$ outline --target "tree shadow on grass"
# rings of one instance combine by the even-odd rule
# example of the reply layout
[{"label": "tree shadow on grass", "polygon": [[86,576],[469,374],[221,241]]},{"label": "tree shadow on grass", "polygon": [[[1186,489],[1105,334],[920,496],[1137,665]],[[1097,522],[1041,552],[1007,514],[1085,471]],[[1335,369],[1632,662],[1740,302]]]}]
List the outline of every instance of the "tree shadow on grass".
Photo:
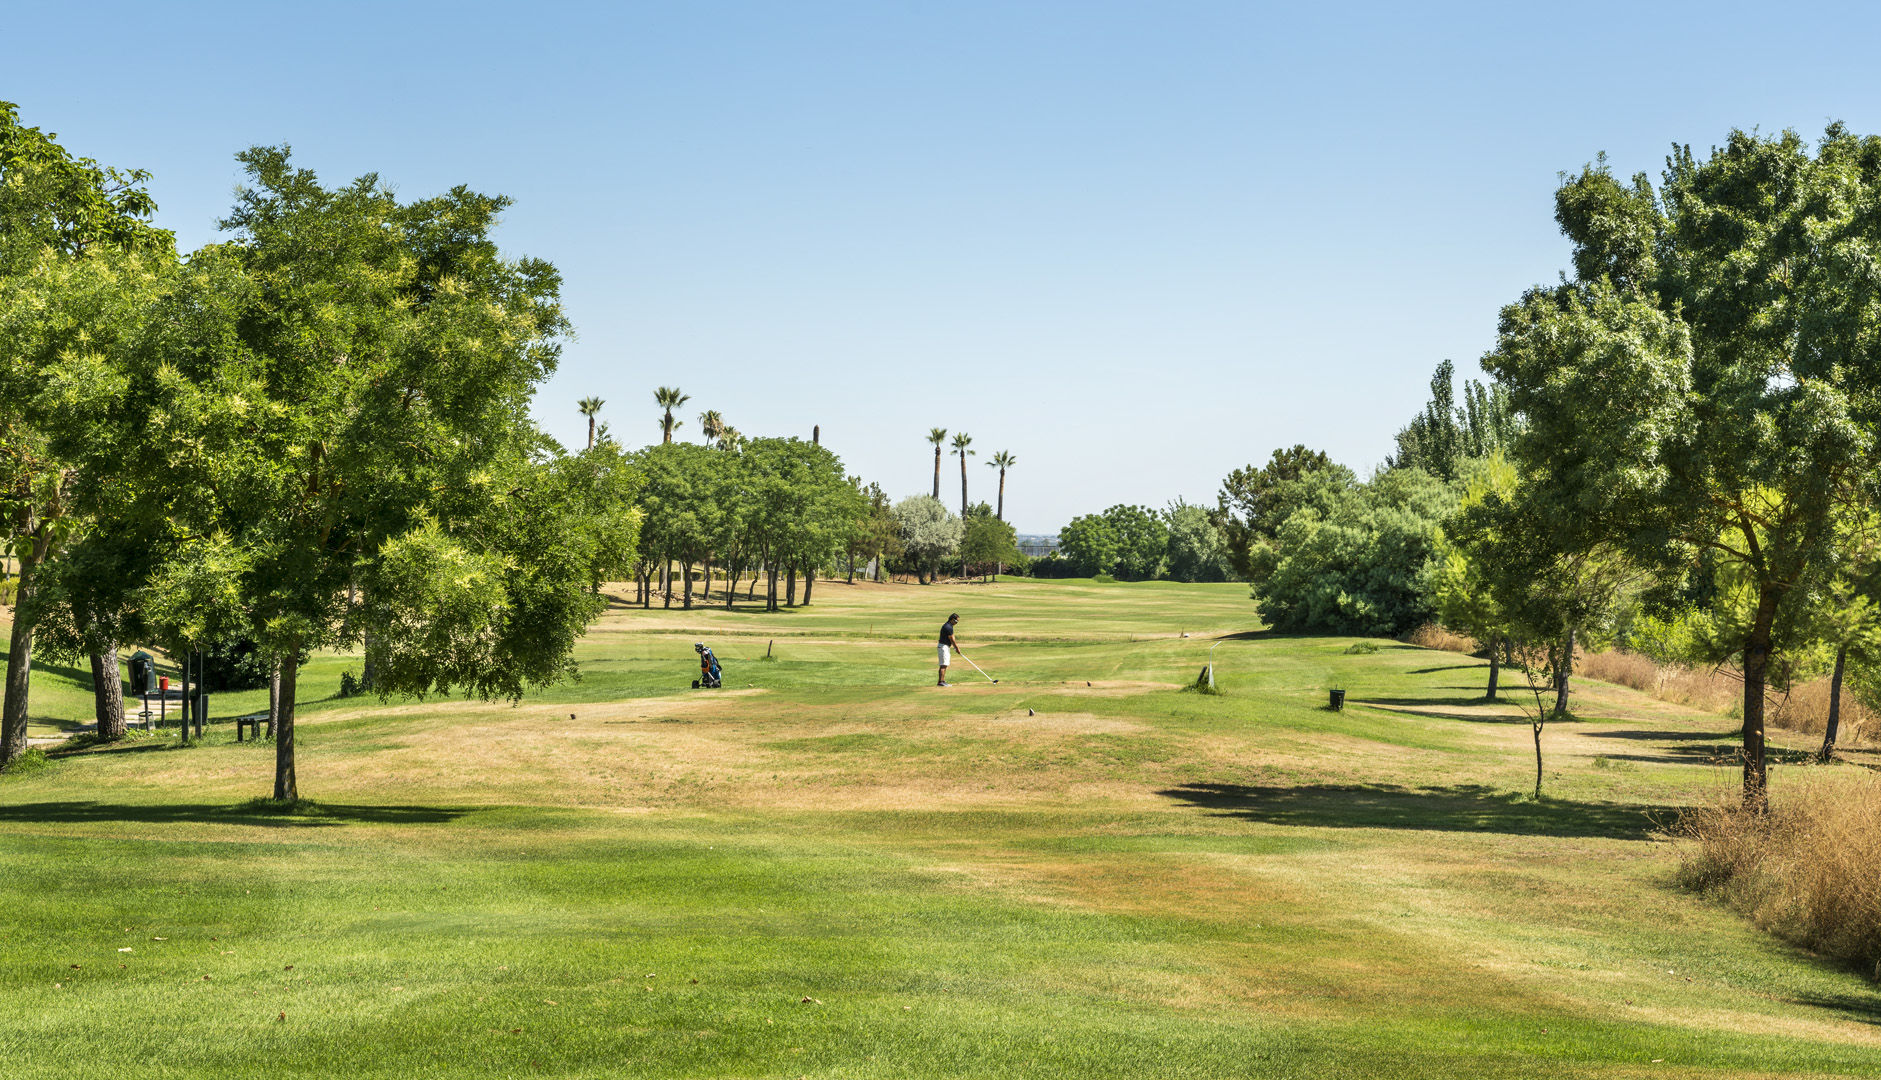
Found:
[{"label": "tree shadow on grass", "polygon": [[1215,816],[1235,817],[1269,824],[1350,828],[1378,828],[1574,837],[1598,837],[1639,840],[1660,832],[1675,819],[1681,808],[1669,805],[1572,802],[1546,799],[1538,803],[1528,796],[1479,785],[1409,788],[1385,784],[1350,785],[1257,786],[1197,783],[1160,791],[1159,795],[1214,812]]},{"label": "tree shadow on grass", "polygon": [[451,823],[471,812],[468,808],[424,806],[378,806],[303,802],[287,805],[259,799],[233,805],[189,804],[114,804],[85,801],[57,801],[0,806],[0,822],[41,823],[110,823],[133,822],[162,824],[179,823],[255,825],[288,828],[333,827],[348,824],[382,824],[403,825]]},{"label": "tree shadow on grass", "polygon": [[1652,741],[1675,742],[1728,740],[1737,736],[1739,732],[1731,731],[1720,733],[1696,731],[1673,731],[1624,730],[1604,732],[1587,732],[1585,738],[1621,739],[1635,741]]}]

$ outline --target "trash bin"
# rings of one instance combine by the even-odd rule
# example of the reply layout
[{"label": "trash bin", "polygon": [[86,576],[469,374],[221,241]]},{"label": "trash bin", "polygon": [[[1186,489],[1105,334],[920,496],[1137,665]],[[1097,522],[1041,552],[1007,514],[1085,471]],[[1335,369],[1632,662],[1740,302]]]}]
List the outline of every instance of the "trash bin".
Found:
[{"label": "trash bin", "polygon": [[140,650],[129,658],[129,674],[132,695],[144,696],[156,691],[157,670],[154,657],[147,652]]},{"label": "trash bin", "polygon": [[1333,711],[1342,711],[1345,698],[1345,691],[1342,689],[1331,689],[1329,692],[1329,708]]}]

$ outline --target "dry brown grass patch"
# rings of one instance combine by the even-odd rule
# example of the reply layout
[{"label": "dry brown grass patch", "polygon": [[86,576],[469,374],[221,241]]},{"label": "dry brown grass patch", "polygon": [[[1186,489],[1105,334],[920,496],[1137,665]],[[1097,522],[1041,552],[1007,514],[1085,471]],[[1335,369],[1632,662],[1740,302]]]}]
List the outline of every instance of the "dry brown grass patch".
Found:
[{"label": "dry brown grass patch", "polygon": [[1759,814],[1735,805],[1721,805],[1687,812],[1677,830],[1692,843],[1680,869],[1680,879],[1689,886],[1719,895],[1766,930],[1812,949],[1853,962],[1875,977],[1881,978],[1881,863],[1881,778],[1868,770],[1813,769],[1774,790],[1769,811]]}]

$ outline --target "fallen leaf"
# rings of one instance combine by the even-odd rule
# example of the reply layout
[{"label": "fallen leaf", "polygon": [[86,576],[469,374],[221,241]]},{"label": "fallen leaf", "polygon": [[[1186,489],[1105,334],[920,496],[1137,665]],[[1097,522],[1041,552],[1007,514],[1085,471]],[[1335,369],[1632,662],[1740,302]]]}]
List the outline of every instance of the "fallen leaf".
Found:
[{"label": "fallen leaf", "polygon": [[77,964],[73,964],[69,966],[71,970],[81,970],[81,966]]},{"label": "fallen leaf", "polygon": [[130,947],[120,947],[117,951],[121,953],[129,953],[134,950]]},{"label": "fallen leaf", "polygon": [[512,1034],[518,1034],[522,1033],[523,1029],[521,1028],[516,1028],[511,1031]]},{"label": "fallen leaf", "polygon": [[290,964],[289,965],[285,965],[284,970],[290,971],[294,969],[294,965]]},{"label": "fallen leaf", "polygon": [[165,937],[153,937],[152,940],[155,941],[164,941],[168,939]]},{"label": "fallen leaf", "polygon": [[278,1021],[285,1021],[285,1012],[283,1011],[278,1014]]}]

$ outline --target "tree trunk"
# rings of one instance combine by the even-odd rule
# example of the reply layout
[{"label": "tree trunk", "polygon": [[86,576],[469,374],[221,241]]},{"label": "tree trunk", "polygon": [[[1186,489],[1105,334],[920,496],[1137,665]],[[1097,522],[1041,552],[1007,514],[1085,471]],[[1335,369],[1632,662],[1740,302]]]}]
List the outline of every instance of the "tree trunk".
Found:
[{"label": "tree trunk", "polygon": [[1552,715],[1554,719],[1562,719],[1567,715],[1571,691],[1571,677],[1573,668],[1576,632],[1570,627],[1562,643],[1562,653],[1556,666],[1555,679],[1555,689],[1556,695]]},{"label": "tree trunk", "polygon": [[362,664],[361,683],[362,689],[369,691],[374,690],[376,686],[376,664],[373,646],[373,636],[370,629],[366,629],[362,634]]},{"label": "tree trunk", "polygon": [[767,571],[767,600],[766,611],[778,611],[778,569],[774,566],[768,566]]},{"label": "tree trunk", "polygon": [[755,599],[755,591],[758,584],[759,578],[764,569],[760,566],[758,570],[754,571],[753,575],[749,583],[747,600],[751,601]]},{"label": "tree trunk", "polygon": [[939,444],[936,444],[934,455],[933,497],[938,499],[939,495],[940,474],[941,470],[942,448]]},{"label": "tree trunk", "polygon": [[663,560],[661,569],[663,600],[663,609],[670,609],[673,596],[672,567],[671,558]]},{"label": "tree trunk", "polygon": [[1543,764],[1541,740],[1543,724],[1539,721],[1531,725],[1534,739],[1536,762],[1535,798],[1538,802],[1542,797],[1543,771]]},{"label": "tree trunk", "polygon": [[283,650],[280,666],[280,683],[278,713],[275,725],[276,757],[276,772],[273,796],[275,800],[298,801],[295,762],[294,729],[295,721],[299,642],[289,641]]},{"label": "tree trunk", "polygon": [[594,415],[590,414],[588,417],[588,428],[587,449],[593,449],[595,437],[596,421]]},{"label": "tree trunk", "polygon": [[104,642],[101,647],[92,651],[90,658],[94,687],[94,707],[98,738],[102,741],[113,741],[123,738],[126,733],[122,678],[116,642]]},{"label": "tree trunk", "polygon": [[1498,696],[1498,688],[1500,669],[1500,654],[1493,643],[1490,649],[1490,664],[1487,689],[1485,695],[1485,701],[1496,701]]},{"label": "tree trunk", "polygon": [[1003,499],[1004,487],[1006,476],[1006,470],[1002,467],[999,474],[999,483],[996,516],[997,520],[1003,522]]},{"label": "tree trunk", "polygon": [[282,663],[278,656],[273,659],[270,669],[268,710],[267,715],[267,730],[270,736],[276,731],[279,722],[282,680]]},{"label": "tree trunk", "polygon": [[37,559],[30,555],[19,559],[18,581],[5,678],[4,702],[0,709],[0,766],[16,759],[25,752],[29,702],[30,674],[35,623],[25,615],[32,595]]},{"label": "tree trunk", "polygon": [[847,577],[846,584],[853,584],[855,577],[855,553],[851,550],[848,554],[847,569]]},{"label": "tree trunk", "polygon": [[961,516],[964,522],[967,516],[968,506],[968,492],[966,455],[964,451],[960,454],[961,470],[961,489],[962,507]]},{"label": "tree trunk", "polygon": [[804,590],[803,603],[805,607],[811,605],[811,596],[813,585],[816,575],[816,571],[814,567],[806,568],[804,576]]},{"label": "tree trunk", "polygon": [[787,571],[786,580],[787,589],[786,594],[786,601],[788,607],[796,607],[797,569],[793,564]]},{"label": "tree trunk", "polygon": [[1825,737],[1818,757],[1825,762],[1832,760],[1839,727],[1839,709],[1848,645],[1842,644],[1838,649],[1833,668],[1831,683],[1831,696],[1825,728]]},{"label": "tree trunk", "polygon": [[703,564],[704,574],[701,600],[702,604],[710,604],[710,591],[712,580],[713,563],[711,559],[707,559]]},{"label": "tree trunk", "polygon": [[181,729],[181,742],[186,745],[190,741],[192,718],[191,674],[194,649],[187,646],[182,653],[181,664],[181,705],[180,709]]},{"label": "tree trunk", "polygon": [[692,569],[690,561],[683,561],[681,568],[683,576],[683,609],[690,610],[692,606]]},{"label": "tree trunk", "polygon": [[1765,756],[1765,692],[1774,618],[1779,596],[1776,588],[1765,586],[1760,590],[1759,605],[1743,654],[1744,686],[1742,741],[1744,806],[1752,811],[1761,812],[1767,809],[1767,776]]}]

